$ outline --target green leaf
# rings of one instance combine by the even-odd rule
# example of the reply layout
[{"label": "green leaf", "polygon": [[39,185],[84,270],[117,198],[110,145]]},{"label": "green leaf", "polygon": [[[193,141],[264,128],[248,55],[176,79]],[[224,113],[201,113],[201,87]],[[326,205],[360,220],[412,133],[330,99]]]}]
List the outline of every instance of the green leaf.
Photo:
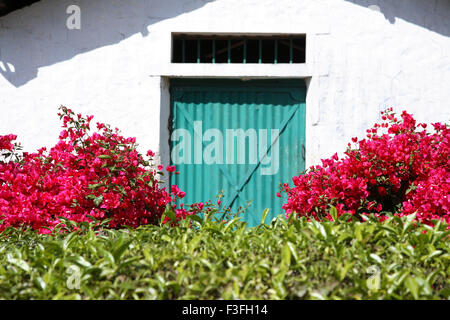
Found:
[{"label": "green leaf", "polygon": [[176,220],[176,215],[173,209],[170,205],[168,205],[165,210],[164,213],[161,218],[161,224],[164,220],[165,216],[167,216],[171,221],[176,223],[177,219]]},{"label": "green leaf", "polygon": [[354,227],[354,233],[356,240],[358,240],[360,243],[362,240],[362,228],[364,227],[361,223],[357,223]]},{"label": "green leaf", "polygon": [[193,220],[200,223],[201,224],[205,221],[199,216],[195,214],[193,215],[191,215],[186,218],[192,220]]},{"label": "green leaf", "polygon": [[261,224],[265,224],[265,220],[267,216],[269,213],[270,209],[266,208],[265,208],[262,214]]},{"label": "green leaf", "polygon": [[333,219],[333,221],[337,221],[338,219],[337,215],[337,211],[336,207],[332,206],[331,207],[330,212],[329,212],[331,216]]},{"label": "green leaf", "polygon": [[88,185],[88,188],[92,190],[96,189],[102,186],[104,186],[104,184],[102,183],[98,183],[96,184],[92,184]]},{"label": "green leaf", "polygon": [[324,240],[326,240],[328,235],[327,234],[325,227],[319,222],[314,219],[312,219],[312,222],[317,230],[319,231],[322,236]]},{"label": "green leaf", "polygon": [[92,264],[83,257],[81,255],[77,255],[72,257],[68,260],[70,260],[74,262],[79,265],[87,268],[92,266]]},{"label": "green leaf", "polygon": [[382,260],[377,254],[372,253],[371,255],[370,253],[370,257],[379,264],[381,265],[383,261]]},{"label": "green leaf", "polygon": [[19,258],[15,258],[11,253],[8,253],[6,257],[7,257],[7,261],[11,264],[12,264],[18,267],[24,271],[26,272],[30,272],[31,270],[31,269],[27,262]]},{"label": "green leaf", "polygon": [[111,265],[115,265],[115,259],[113,255],[110,251],[106,250],[100,246],[98,248],[99,251]]},{"label": "green leaf", "polygon": [[98,158],[101,159],[112,159],[112,157],[108,155],[99,155]]},{"label": "green leaf", "polygon": [[353,216],[349,213],[345,213],[341,215],[338,219],[340,221],[344,223],[348,223],[346,222],[351,219]]},{"label": "green leaf", "polygon": [[411,184],[409,188],[406,190],[405,195],[406,195],[411,192],[416,190],[418,188],[413,184]]},{"label": "green leaf", "polygon": [[224,232],[228,232],[228,231],[232,230],[233,226],[236,225],[241,218],[240,217],[236,217],[226,223],[226,225],[224,229]]},{"label": "green leaf", "polygon": [[293,243],[289,242],[286,243],[286,244],[289,248],[291,253],[297,263],[299,260],[298,255],[296,251],[296,249]]},{"label": "green leaf", "polygon": [[406,279],[405,284],[409,291],[413,296],[416,301],[419,297],[419,287],[417,281],[416,283],[416,279],[410,276]]},{"label": "green leaf", "polygon": [[118,244],[112,253],[115,260],[115,261],[119,261],[120,258],[125,251],[130,245],[132,241],[131,239],[127,240],[120,240],[119,239]]},{"label": "green leaf", "polygon": [[344,280],[345,277],[348,271],[355,263],[356,262],[349,262],[344,265],[345,266],[340,265],[338,268],[339,273],[338,274],[339,279],[340,281]]},{"label": "green leaf", "polygon": [[38,277],[34,279],[35,284],[39,287],[40,290],[45,291],[46,287],[46,283],[45,282],[41,277]]},{"label": "green leaf", "polygon": [[422,260],[425,261],[425,262],[431,259],[436,256],[438,256],[442,254],[442,251],[440,250],[434,250],[433,252],[426,256],[422,257],[421,261]]},{"label": "green leaf", "polygon": [[63,247],[62,247],[65,252],[67,250],[70,243],[78,233],[79,232],[74,232],[70,233],[64,240],[63,243]]},{"label": "green leaf", "polygon": [[282,258],[281,265],[285,267],[289,267],[291,262],[291,249],[289,245],[287,244],[285,244],[282,249]]},{"label": "green leaf", "polygon": [[102,204],[104,197],[103,199],[103,195],[101,195],[99,196],[94,198],[94,202],[93,200],[95,206],[98,207]]}]

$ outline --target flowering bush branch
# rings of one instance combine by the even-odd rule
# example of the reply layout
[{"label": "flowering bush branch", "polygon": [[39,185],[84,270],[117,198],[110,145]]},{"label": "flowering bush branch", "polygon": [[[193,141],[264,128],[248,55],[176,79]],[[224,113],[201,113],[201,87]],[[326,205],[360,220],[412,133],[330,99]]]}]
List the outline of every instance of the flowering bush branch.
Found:
[{"label": "flowering bush branch", "polygon": [[[31,227],[46,233],[61,222],[59,216],[77,222],[110,219],[109,226],[114,228],[126,225],[134,227],[144,224],[158,224],[166,208],[171,207],[175,200],[185,195],[177,186],[173,186],[170,193],[160,186],[156,176],[162,173],[162,165],[156,168],[153,160],[154,154],[151,150],[144,157],[136,149],[136,139],[122,137],[116,127],[113,131],[109,125],[97,123],[95,132],[90,135],[92,116],[84,117],[63,106],[58,114],[63,123],[63,130],[60,134],[58,143],[47,152],[46,148],[41,148],[35,153],[24,153],[19,155],[19,145],[12,143],[18,137],[14,135],[0,136],[0,150],[3,160],[0,159],[0,222],[0,231],[9,226],[18,227]],[[178,220],[192,213],[176,209]],[[174,167],[167,167],[169,171],[174,172]]]},{"label": "flowering bush branch", "polygon": [[392,212],[399,216],[416,214],[418,219],[432,226],[434,220],[442,219],[450,224],[450,132],[449,125],[438,123],[433,124],[434,132],[428,133],[426,124],[416,124],[416,120],[404,110],[399,119],[391,108],[382,113],[382,123],[374,125],[372,129],[367,130],[367,138],[360,140],[353,138],[345,154],[341,160],[336,153],[331,159],[322,160],[322,165],[314,166],[304,175],[293,178],[294,187],[283,184],[288,197],[283,207],[287,216],[295,212],[301,216],[305,216],[319,220],[332,218],[329,213],[331,205],[336,207],[338,216],[348,212],[360,220],[364,220],[364,215],[373,214],[382,220],[386,218],[385,212]]}]

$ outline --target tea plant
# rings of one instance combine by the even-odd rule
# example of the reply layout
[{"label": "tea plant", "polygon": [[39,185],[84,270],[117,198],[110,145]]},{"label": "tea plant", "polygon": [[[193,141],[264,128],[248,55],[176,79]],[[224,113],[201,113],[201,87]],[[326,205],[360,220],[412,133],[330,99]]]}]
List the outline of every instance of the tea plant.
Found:
[{"label": "tea plant", "polygon": [[303,217],[287,220],[281,216],[266,224],[251,228],[237,218],[227,222],[219,222],[206,216],[202,219],[195,215],[182,221],[178,227],[147,225],[132,229],[111,230],[83,222],[78,225],[78,230],[64,235],[55,228],[52,235],[44,235],[31,230],[23,231],[8,227],[0,236],[0,299],[310,299],[450,299],[450,254],[449,237],[450,233],[442,223],[435,221],[434,228],[413,220],[413,215],[402,217],[391,216],[381,223],[372,215],[367,222],[350,221],[347,214],[334,221],[309,222]]}]

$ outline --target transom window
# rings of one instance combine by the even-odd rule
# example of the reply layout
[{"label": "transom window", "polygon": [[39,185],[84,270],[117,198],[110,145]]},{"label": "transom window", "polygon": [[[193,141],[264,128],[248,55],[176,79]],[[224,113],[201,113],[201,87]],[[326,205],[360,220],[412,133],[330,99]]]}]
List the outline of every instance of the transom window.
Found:
[{"label": "transom window", "polygon": [[172,63],[253,63],[266,64],[289,63],[305,63],[306,35],[221,35],[187,34],[172,34]]}]

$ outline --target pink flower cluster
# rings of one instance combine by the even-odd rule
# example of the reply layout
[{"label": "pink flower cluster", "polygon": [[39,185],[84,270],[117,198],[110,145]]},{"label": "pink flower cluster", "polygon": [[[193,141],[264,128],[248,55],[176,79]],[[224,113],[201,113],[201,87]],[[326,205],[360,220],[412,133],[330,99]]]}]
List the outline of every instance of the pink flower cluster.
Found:
[{"label": "pink flower cluster", "polygon": [[[92,116],[84,117],[65,107],[61,107],[58,114],[63,123],[63,130],[60,134],[58,143],[48,151],[44,147],[35,153],[23,153],[17,161],[0,161],[0,231],[9,226],[20,227],[31,227],[42,232],[47,232],[61,222],[59,216],[78,222],[110,218],[110,227],[115,228],[124,225],[135,227],[144,224],[154,224],[158,223],[167,207],[171,206],[177,213],[177,220],[182,219],[191,213],[183,209],[176,209],[174,202],[176,198],[181,198],[185,194],[173,185],[171,194],[161,187],[156,177],[159,171],[155,170],[152,162],[154,154],[151,150],[147,152],[147,159],[136,151],[136,138],[126,138],[120,135],[118,129],[113,130],[107,125],[98,122],[96,132],[90,134]],[[5,150],[13,150],[12,141],[16,139],[15,135],[0,136],[0,157]],[[174,172],[174,168],[170,167],[166,170]]]},{"label": "pink flower cluster", "polygon": [[404,110],[399,119],[391,108],[382,113],[382,123],[374,125],[372,129],[367,130],[367,138],[360,140],[353,138],[354,148],[350,142],[343,158],[339,159],[337,153],[329,159],[322,160],[322,165],[314,166],[303,175],[293,178],[294,187],[284,184],[284,188],[288,195],[287,202],[283,206],[287,217],[295,211],[298,215],[318,219],[332,219],[329,213],[331,206],[335,206],[339,216],[347,212],[363,220],[363,215],[374,214],[382,220],[386,219],[384,212],[392,212],[399,216],[417,214],[417,218],[425,223],[432,225],[432,220],[442,219],[450,225],[450,126],[435,122],[433,133],[426,132],[427,124],[416,124],[416,120]]},{"label": "pink flower cluster", "polygon": [[8,134],[10,135],[0,136],[0,150],[11,151],[13,150],[14,146],[15,145],[11,142],[17,139],[17,137],[16,135]]}]

